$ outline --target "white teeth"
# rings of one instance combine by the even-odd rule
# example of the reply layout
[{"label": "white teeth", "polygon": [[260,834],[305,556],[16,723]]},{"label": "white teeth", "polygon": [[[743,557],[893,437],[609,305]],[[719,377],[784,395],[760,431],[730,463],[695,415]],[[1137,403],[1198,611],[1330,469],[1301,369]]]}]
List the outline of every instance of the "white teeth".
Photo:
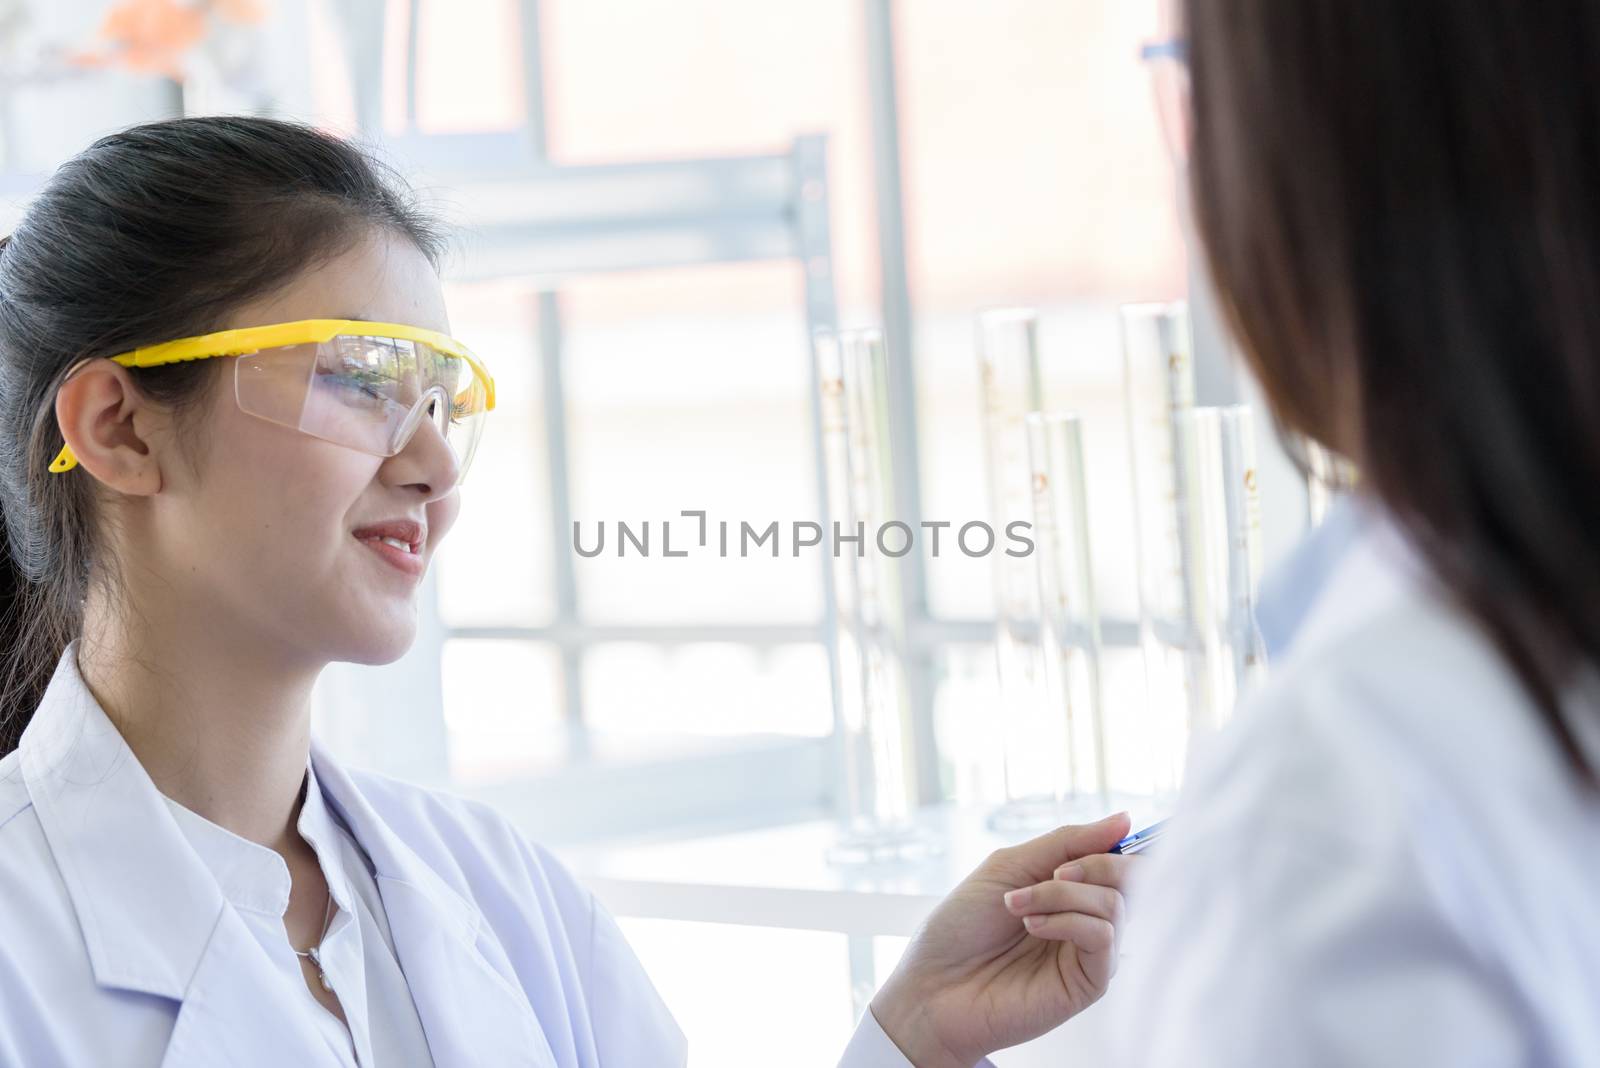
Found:
[{"label": "white teeth", "polygon": [[378,539],[386,544],[410,553],[411,549],[410,543],[391,537],[382,537]]}]

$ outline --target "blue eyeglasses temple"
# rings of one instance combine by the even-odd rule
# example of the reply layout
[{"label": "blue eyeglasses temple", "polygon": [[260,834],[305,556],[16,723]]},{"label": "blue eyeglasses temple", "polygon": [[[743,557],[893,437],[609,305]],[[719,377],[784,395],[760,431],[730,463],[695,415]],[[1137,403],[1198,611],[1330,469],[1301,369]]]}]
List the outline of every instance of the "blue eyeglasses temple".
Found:
[{"label": "blue eyeglasses temple", "polygon": [[1187,61],[1187,41],[1181,38],[1176,38],[1162,41],[1149,43],[1142,46],[1140,54],[1142,60],[1147,61],[1162,59],[1176,59],[1182,61]]}]

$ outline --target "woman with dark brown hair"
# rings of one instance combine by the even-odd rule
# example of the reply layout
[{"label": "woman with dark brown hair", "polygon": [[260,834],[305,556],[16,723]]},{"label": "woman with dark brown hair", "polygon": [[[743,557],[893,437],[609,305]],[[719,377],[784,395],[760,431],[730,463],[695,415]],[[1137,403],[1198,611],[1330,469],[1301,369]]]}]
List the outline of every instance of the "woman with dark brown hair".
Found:
[{"label": "woman with dark brown hair", "polygon": [[1365,533],[1345,553],[1265,689],[1193,768],[1167,843],[1133,888],[1129,957],[1115,1002],[1139,1022],[1119,1029],[1126,1065],[1600,1065],[1600,492],[1600,4],[1579,0],[1459,3],[1435,0],[1186,0],[1178,58],[1187,62],[1188,93],[1179,108],[1192,213],[1224,311],[1282,426],[1346,456],[1358,470]]}]

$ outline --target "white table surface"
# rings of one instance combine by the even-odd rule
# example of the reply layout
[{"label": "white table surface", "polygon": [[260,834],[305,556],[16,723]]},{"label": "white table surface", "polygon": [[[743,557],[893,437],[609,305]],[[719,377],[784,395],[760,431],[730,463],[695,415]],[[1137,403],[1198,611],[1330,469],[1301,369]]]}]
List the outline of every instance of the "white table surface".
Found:
[{"label": "white table surface", "polygon": [[[849,937],[853,1005],[859,1015],[882,977],[875,974],[871,936],[910,936],[940,900],[995,849],[1021,841],[1043,830],[998,834],[986,827],[991,808],[941,805],[918,810],[914,821],[944,846],[938,854],[915,862],[851,866],[829,864],[825,853],[840,835],[837,821],[823,820],[674,840],[565,847],[556,852],[617,916],[837,932]],[[1105,1034],[1090,1018],[1093,1010],[1038,1039],[992,1056],[998,1068],[1054,1068],[1105,1063]],[[1167,815],[1170,803],[1143,797],[1112,797],[1109,809],[1097,800],[1068,808],[1066,822],[1089,822],[1111,811],[1128,810],[1135,830]]]},{"label": "white table surface", "polygon": [[[997,834],[987,828],[988,808],[941,805],[920,809],[913,819],[943,847],[928,859],[854,866],[828,863],[826,852],[839,837],[839,824],[826,820],[677,840],[567,847],[559,853],[614,915],[838,932],[853,935],[909,936],[942,898],[996,848],[1022,841],[1039,831]],[[1149,798],[1113,797],[1109,809],[1096,800],[1069,808],[1066,822],[1088,822],[1116,809],[1128,809],[1136,830],[1166,813]]]}]

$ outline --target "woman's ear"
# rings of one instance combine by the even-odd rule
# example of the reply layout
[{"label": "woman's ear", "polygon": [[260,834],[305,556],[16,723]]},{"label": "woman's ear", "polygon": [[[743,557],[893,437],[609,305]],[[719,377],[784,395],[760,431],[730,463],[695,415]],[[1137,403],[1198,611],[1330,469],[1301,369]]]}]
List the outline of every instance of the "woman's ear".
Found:
[{"label": "woman's ear", "polygon": [[156,493],[162,486],[160,463],[151,431],[168,420],[167,414],[151,404],[138,389],[126,367],[104,357],[84,364],[61,385],[56,394],[55,409],[58,424],[79,465],[108,487],[130,495],[142,496]]}]

